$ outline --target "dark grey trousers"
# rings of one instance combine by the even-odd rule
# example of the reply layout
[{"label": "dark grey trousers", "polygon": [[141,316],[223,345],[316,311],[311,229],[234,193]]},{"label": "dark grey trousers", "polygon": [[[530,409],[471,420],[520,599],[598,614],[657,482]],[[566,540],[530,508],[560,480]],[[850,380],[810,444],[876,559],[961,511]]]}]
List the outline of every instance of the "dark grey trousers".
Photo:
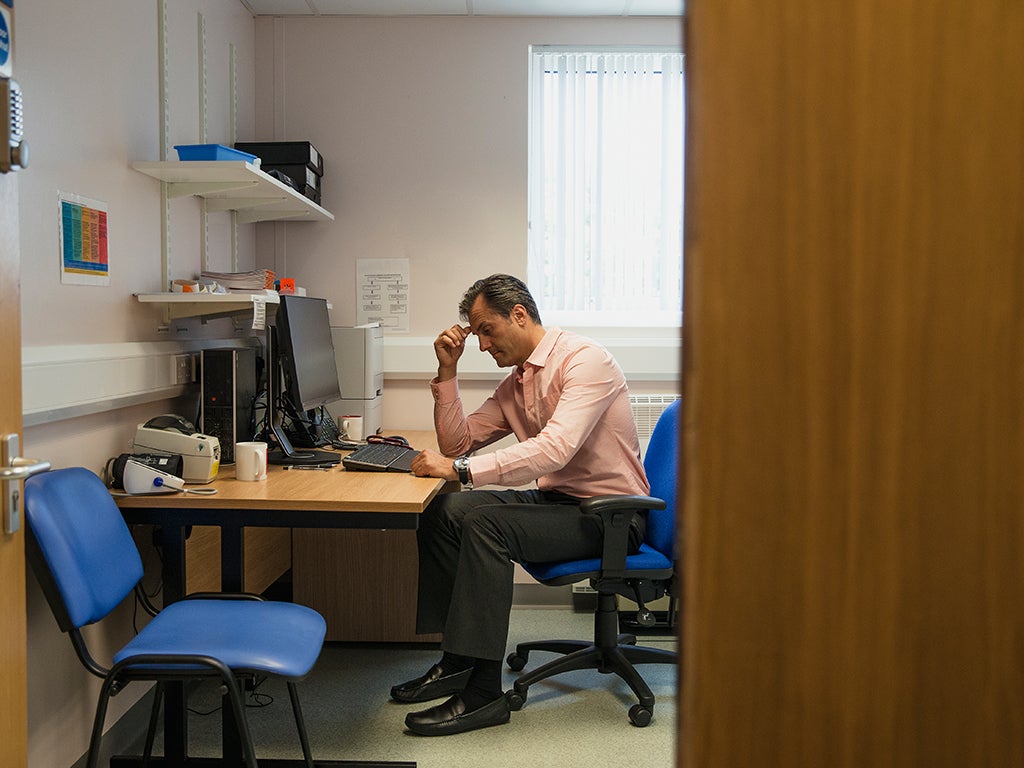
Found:
[{"label": "dark grey trousers", "polygon": [[[504,659],[513,594],[514,562],[547,562],[598,557],[602,548],[602,524],[598,517],[579,513],[579,500],[559,493],[546,493],[536,490],[476,490],[438,495],[422,514],[417,535],[419,554],[417,633],[443,633],[442,649],[460,655],[493,660]],[[631,545],[635,551],[643,537],[643,520],[637,520],[631,532]]]}]

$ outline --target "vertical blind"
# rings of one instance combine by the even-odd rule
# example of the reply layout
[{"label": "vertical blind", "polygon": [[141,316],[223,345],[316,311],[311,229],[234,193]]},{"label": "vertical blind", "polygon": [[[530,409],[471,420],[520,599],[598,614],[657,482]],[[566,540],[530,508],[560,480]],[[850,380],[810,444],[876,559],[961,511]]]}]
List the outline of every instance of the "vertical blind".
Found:
[{"label": "vertical blind", "polygon": [[678,51],[555,50],[535,47],[531,52],[530,88],[529,235],[528,282],[543,311],[554,312],[562,323],[569,319],[598,324],[603,320],[636,325],[680,324],[682,301],[683,128],[684,112],[683,54]]}]

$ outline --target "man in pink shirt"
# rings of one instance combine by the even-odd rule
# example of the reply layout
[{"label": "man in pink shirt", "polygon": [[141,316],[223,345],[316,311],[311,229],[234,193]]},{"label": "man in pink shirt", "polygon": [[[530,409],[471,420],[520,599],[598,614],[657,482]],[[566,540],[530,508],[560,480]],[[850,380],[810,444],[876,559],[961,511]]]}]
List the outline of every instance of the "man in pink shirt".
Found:
[{"label": "man in pink shirt", "polygon": [[[434,343],[439,375],[430,383],[435,402],[434,419],[440,453],[426,449],[412,461],[414,474],[461,481],[466,491],[439,495],[423,514],[418,532],[419,558],[417,633],[443,633],[443,658],[421,677],[392,687],[391,697],[406,704],[450,696],[445,702],[405,717],[411,731],[424,735],[445,735],[509,722],[510,713],[501,689],[501,665],[505,653],[512,600],[514,562],[547,562],[600,556],[602,545],[601,520],[578,512],[579,500],[605,494],[648,495],[649,487],[639,455],[639,444],[623,372],[607,351],[591,340],[556,328],[544,329],[533,297],[522,280],[506,275],[493,275],[472,285],[459,304],[459,314],[469,326],[455,325],[441,332]],[[477,335],[481,351],[490,353],[499,367],[513,368],[482,406],[466,416],[458,391],[457,366],[470,335]],[[630,532],[631,553],[637,550],[644,536],[644,513],[635,513]],[[519,442],[489,453],[470,457],[470,453],[513,433]],[[536,488],[515,489],[535,482]]]}]

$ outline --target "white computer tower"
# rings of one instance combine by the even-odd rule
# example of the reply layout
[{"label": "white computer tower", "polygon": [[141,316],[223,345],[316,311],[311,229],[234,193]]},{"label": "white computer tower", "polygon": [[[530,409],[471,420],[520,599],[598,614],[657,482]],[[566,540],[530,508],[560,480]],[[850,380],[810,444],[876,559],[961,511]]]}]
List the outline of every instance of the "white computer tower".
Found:
[{"label": "white computer tower", "polygon": [[332,327],[332,334],[342,399],[328,406],[328,410],[338,423],[346,416],[359,416],[363,418],[363,435],[378,434],[383,431],[382,397],[383,383],[383,330],[377,323],[353,327]]}]

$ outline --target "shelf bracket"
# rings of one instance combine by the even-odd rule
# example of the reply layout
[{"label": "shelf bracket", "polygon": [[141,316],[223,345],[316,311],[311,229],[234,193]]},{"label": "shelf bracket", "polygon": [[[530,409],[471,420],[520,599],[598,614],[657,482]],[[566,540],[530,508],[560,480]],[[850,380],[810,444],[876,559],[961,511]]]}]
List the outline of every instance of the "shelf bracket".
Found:
[{"label": "shelf bracket", "polygon": [[236,198],[226,197],[206,198],[209,211],[227,211],[231,210],[242,211],[246,209],[279,204],[287,199],[282,196],[273,196],[271,197],[258,198],[252,197]]},{"label": "shelf bracket", "polygon": [[266,210],[258,208],[238,210],[238,218],[240,222],[247,223],[255,223],[263,221],[293,219],[302,219],[311,217],[311,211],[280,211]]},{"label": "shelf bracket", "polygon": [[259,182],[251,181],[239,182],[169,182],[169,195],[174,198],[193,195],[202,196],[229,191],[251,189],[257,186]]}]

